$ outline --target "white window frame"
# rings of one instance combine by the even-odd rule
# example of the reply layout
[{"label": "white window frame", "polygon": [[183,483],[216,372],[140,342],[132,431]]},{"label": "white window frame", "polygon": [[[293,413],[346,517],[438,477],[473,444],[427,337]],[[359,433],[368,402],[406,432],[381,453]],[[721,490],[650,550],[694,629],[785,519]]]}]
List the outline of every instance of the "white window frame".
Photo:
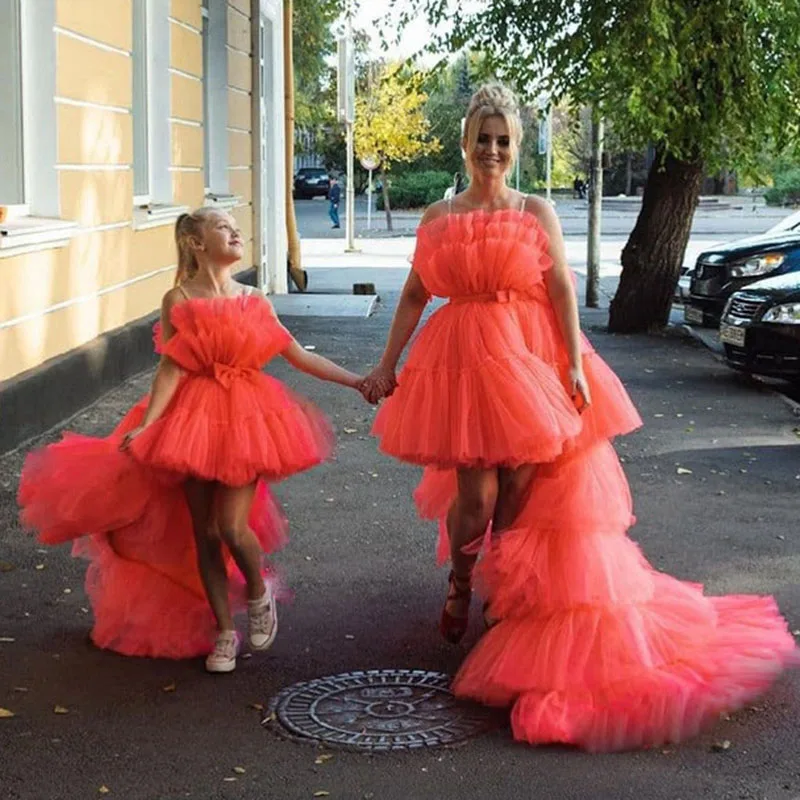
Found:
[{"label": "white window frame", "polygon": [[203,0],[203,82],[204,168],[205,190],[207,196],[220,199],[229,197],[228,154],[228,49],[227,45],[228,29],[227,19],[228,11],[228,0]]},{"label": "white window frame", "polygon": [[0,161],[0,203],[16,208],[24,207],[26,198],[25,184],[26,174],[24,159],[25,150],[24,141],[22,82],[22,21],[21,0],[0,0],[0,75],[4,77],[0,82],[0,138],[3,152]]},{"label": "white window frame", "polygon": [[60,220],[59,184],[57,170],[58,136],[56,106],[56,65],[55,0],[0,0],[0,21],[5,39],[1,44],[0,60],[2,80],[0,114],[0,139],[3,149],[3,161],[16,186],[12,198],[0,197],[5,217],[0,220],[0,257],[66,245],[77,227],[76,223]]},{"label": "white window frame", "polygon": [[172,212],[173,190],[170,170],[171,154],[170,108],[171,102],[169,0],[133,0],[133,92],[132,117],[134,136],[134,207],[144,209],[149,216],[159,208]]}]

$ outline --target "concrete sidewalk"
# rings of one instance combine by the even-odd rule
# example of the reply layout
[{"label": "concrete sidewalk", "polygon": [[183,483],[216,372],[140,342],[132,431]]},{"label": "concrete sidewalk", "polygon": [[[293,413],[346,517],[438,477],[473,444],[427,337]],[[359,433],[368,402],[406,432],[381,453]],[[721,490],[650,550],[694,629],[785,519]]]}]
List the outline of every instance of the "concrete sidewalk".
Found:
[{"label": "concrete sidewalk", "polygon": [[[434,568],[435,525],[417,521],[410,496],[420,471],[381,456],[368,434],[374,413],[356,393],[314,381],[277,362],[268,369],[322,407],[332,419],[339,438],[336,460],[275,487],[291,522],[290,544],[276,559],[295,595],[281,610],[281,633],[270,653],[242,660],[233,676],[207,676],[200,663],[130,659],[95,650],[85,641],[90,622],[83,588],[84,564],[69,558],[68,548],[43,550],[18,528],[15,493],[24,451],[0,458],[0,706],[16,714],[0,721],[0,772],[4,798],[11,800],[73,800],[96,797],[104,785],[112,798],[159,800],[227,798],[365,800],[695,800],[796,800],[800,795],[799,751],[800,675],[787,675],[767,697],[685,745],[611,756],[591,755],[556,747],[532,749],[513,743],[505,729],[457,748],[368,757],[337,751],[326,763],[317,763],[317,750],[278,738],[260,726],[260,710],[279,689],[301,680],[364,668],[418,668],[453,673],[481,631],[477,612],[463,648],[442,643],[435,628],[446,590],[446,571]],[[694,342],[673,333],[657,337],[611,336],[604,332],[604,312],[585,312],[583,327],[625,383],[646,422],[642,430],[618,442],[635,501],[638,523],[631,533],[656,568],[705,584],[709,592],[773,593],[793,630],[800,630],[800,536],[797,523],[800,455],[797,421],[777,398],[741,381]],[[381,261],[340,267],[319,259],[311,277],[318,286],[345,285],[363,274],[375,283],[383,301],[370,318],[284,318],[300,342],[354,370],[365,371],[378,359],[406,268],[407,244]],[[86,434],[105,435],[147,388],[151,377],[145,374],[120,386],[73,421],[69,427]],[[731,747],[717,752],[713,744],[724,741]]]}]

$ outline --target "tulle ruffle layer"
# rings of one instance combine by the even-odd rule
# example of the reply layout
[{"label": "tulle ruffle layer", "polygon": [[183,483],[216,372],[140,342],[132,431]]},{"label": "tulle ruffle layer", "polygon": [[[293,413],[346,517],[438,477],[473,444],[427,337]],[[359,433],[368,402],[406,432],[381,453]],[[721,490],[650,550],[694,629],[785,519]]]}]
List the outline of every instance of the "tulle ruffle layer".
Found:
[{"label": "tulle ruffle layer", "polygon": [[130,450],[134,457],[143,464],[233,486],[245,485],[260,477],[275,481],[319,464],[331,454],[334,441],[333,432],[325,416],[312,405],[294,394],[274,378],[254,370],[236,378],[227,386],[212,378],[193,376],[184,379],[169,410],[158,420],[146,428],[132,443]]},{"label": "tulle ruffle layer", "polygon": [[480,639],[462,666],[454,683],[455,694],[492,705],[511,706],[514,737],[530,743],[569,743],[591,750],[616,750],[681,741],[714,721],[722,712],[735,710],[765,691],[787,665],[799,662],[795,643],[772,598],[752,596],[705,597],[702,586],[678,580],[653,569],[624,531],[632,520],[630,497],[625,477],[609,443],[603,443],[540,468],[515,526],[494,539],[478,567],[477,582],[489,601],[489,616],[500,621]]}]

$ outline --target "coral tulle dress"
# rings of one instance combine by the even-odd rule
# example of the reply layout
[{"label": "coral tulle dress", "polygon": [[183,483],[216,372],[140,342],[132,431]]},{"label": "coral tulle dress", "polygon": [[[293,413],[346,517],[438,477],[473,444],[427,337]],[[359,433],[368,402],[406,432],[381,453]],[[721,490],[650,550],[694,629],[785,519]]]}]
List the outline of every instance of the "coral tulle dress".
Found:
[{"label": "coral tulle dress", "polygon": [[[31,454],[24,463],[19,492],[23,524],[38,531],[40,541],[52,545],[75,539],[73,554],[90,559],[86,585],[96,621],[91,636],[96,645],[128,655],[180,658],[193,657],[210,651],[216,628],[198,573],[191,520],[181,484],[188,476],[234,486],[258,482],[249,521],[265,552],[272,552],[283,543],[287,526],[266,484],[321,463],[331,451],[332,433],[322,414],[275,379],[262,373],[260,368],[289,345],[291,338],[262,297],[242,295],[233,298],[189,299],[174,306],[170,315],[176,333],[163,345],[156,325],[156,350],[170,356],[185,373],[165,413],[133,440],[125,453],[118,449],[124,434],[140,424],[150,399],[146,397],[132,408],[108,438],[100,439],[67,433],[61,441]],[[243,580],[229,553],[225,552],[235,608],[244,605]]]},{"label": "coral tulle dress", "polygon": [[510,209],[492,212],[450,213],[420,227],[413,266],[429,293],[451,299],[426,322],[411,349],[394,394],[380,407],[374,429],[384,453],[427,467],[415,495],[421,516],[440,519],[440,560],[450,552],[443,521],[456,493],[455,466],[539,465],[527,500],[514,525],[491,542],[477,568],[477,580],[498,623],[479,640],[454,679],[455,694],[491,705],[511,707],[514,737],[530,743],[568,743],[601,752],[678,741],[764,691],[798,652],[772,597],[751,596],[705,597],[701,585],[680,581],[654,569],[625,533],[634,520],[628,483],[609,439],[637,428],[642,422],[618,379],[583,338],[584,367],[594,402],[583,415],[578,414],[565,388],[568,356],[543,279],[551,265],[547,236],[534,214]]}]

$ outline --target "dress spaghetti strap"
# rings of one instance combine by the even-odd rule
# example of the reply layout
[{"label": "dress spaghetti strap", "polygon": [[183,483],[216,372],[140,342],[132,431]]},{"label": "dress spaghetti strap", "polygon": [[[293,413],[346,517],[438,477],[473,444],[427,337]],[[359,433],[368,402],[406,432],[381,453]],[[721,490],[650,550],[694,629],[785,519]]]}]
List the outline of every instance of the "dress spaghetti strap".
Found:
[{"label": "dress spaghetti strap", "polygon": [[186,300],[190,300],[191,298],[189,294],[186,291],[183,285],[182,284],[178,284],[178,288],[179,290]]}]

